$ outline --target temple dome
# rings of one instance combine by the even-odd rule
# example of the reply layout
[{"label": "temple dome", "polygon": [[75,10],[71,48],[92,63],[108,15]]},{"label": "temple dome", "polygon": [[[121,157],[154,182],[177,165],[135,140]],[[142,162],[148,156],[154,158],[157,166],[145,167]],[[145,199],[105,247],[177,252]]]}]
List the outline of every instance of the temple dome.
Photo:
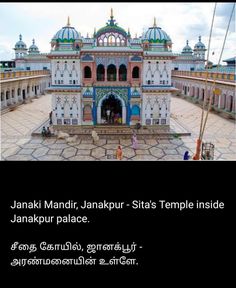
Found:
[{"label": "temple dome", "polygon": [[39,49],[38,48],[35,44],[35,40],[33,38],[32,43],[32,44],[29,48],[29,53],[39,53]]},{"label": "temple dome", "polygon": [[79,33],[75,28],[70,26],[70,21],[68,16],[68,21],[67,26],[64,27],[58,31],[55,35],[52,40],[59,42],[73,42],[80,39],[81,38]]},{"label": "temple dome", "polygon": [[15,48],[16,49],[27,49],[27,48],[26,44],[22,41],[22,36],[20,33],[19,37],[19,41],[17,43],[16,41]]},{"label": "temple dome", "polygon": [[201,42],[201,36],[199,36],[199,42],[195,44],[194,49],[205,49],[205,45]]},{"label": "temple dome", "polygon": [[186,46],[183,48],[182,53],[183,54],[192,54],[193,50],[192,49],[189,45],[189,41],[187,39]]},{"label": "temple dome", "polygon": [[151,43],[170,43],[172,42],[171,39],[167,33],[159,27],[157,27],[156,23],[156,19],[154,19],[154,23],[152,28],[151,26],[146,32],[144,32],[143,36],[143,40],[145,40]]}]

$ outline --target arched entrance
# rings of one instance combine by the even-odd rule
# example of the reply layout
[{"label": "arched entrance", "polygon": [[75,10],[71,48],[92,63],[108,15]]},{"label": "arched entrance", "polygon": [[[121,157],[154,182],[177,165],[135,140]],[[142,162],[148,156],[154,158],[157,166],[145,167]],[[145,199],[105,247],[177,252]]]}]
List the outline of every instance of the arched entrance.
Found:
[{"label": "arched entrance", "polygon": [[126,124],[126,108],[125,103],[123,99],[113,94],[109,94],[109,95],[101,99],[98,104],[97,111],[97,122],[98,124],[119,125]]},{"label": "arched entrance", "polygon": [[110,95],[110,96],[102,101],[101,110],[101,118],[103,123],[110,124],[122,124],[122,104],[120,100],[113,95]]}]

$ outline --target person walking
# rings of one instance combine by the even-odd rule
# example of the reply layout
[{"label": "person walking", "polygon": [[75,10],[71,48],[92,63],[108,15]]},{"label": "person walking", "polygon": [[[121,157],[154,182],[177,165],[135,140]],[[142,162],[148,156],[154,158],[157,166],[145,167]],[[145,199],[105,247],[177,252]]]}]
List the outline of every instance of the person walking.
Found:
[{"label": "person walking", "polygon": [[122,160],[123,154],[121,146],[119,145],[116,152],[116,156],[118,160]]}]

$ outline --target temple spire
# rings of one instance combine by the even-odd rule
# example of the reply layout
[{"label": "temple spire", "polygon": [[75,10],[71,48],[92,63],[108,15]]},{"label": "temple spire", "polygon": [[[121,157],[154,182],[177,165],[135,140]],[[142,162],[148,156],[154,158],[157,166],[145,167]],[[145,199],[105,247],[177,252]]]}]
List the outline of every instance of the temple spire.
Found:
[{"label": "temple spire", "polygon": [[108,23],[108,25],[114,26],[115,24],[115,22],[113,14],[113,8],[111,8],[111,11],[110,20],[108,20],[109,25]]},{"label": "temple spire", "polygon": [[35,43],[35,39],[32,40],[33,46]]},{"label": "temple spire", "polygon": [[22,39],[22,35],[20,33],[19,38],[20,42]]},{"label": "temple spire", "polygon": [[128,36],[132,35],[130,33],[130,28],[128,28]]},{"label": "temple spire", "polygon": [[70,25],[70,17],[68,15],[67,24],[68,28]]},{"label": "temple spire", "polygon": [[156,22],[156,17],[154,17],[154,22],[153,26],[156,27],[157,27]]}]

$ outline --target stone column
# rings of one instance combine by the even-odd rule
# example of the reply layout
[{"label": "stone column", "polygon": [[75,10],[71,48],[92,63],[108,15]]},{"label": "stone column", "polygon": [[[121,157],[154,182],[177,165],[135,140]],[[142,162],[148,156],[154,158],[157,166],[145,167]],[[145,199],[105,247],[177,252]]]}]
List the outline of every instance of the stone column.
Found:
[{"label": "stone column", "polygon": [[97,108],[97,124],[101,124],[101,104],[99,104],[99,106]]},{"label": "stone column", "polygon": [[105,71],[104,80],[106,83],[107,79],[107,67],[104,67]]},{"label": "stone column", "polygon": [[116,81],[119,81],[119,67],[116,67]]},{"label": "stone column", "polygon": [[126,124],[126,106],[124,106],[126,105],[122,106],[122,124]]},{"label": "stone column", "polygon": [[217,106],[219,110],[221,107],[221,99],[222,95],[219,95],[218,100],[218,105]]},{"label": "stone column", "polygon": [[7,91],[3,91],[3,103],[4,107],[7,107],[6,92]]}]

